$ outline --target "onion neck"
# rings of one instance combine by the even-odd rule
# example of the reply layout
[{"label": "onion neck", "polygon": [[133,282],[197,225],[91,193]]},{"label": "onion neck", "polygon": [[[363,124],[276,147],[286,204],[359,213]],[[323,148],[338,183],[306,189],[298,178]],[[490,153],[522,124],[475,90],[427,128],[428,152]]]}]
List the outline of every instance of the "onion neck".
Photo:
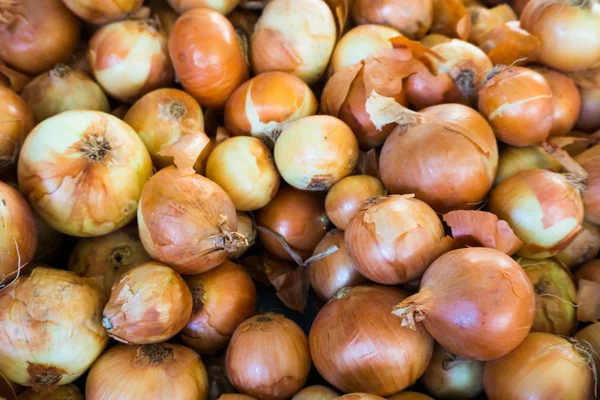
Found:
[{"label": "onion neck", "polygon": [[198,246],[207,250],[205,254],[215,251],[224,250],[228,252],[234,252],[249,246],[248,241],[245,236],[237,232],[233,232],[226,216],[222,215],[218,226],[222,233],[209,236],[201,240]]},{"label": "onion neck", "polygon": [[72,73],[72,69],[68,66],[64,64],[60,63],[62,64],[56,64],[54,68],[49,72],[50,76],[60,78],[64,78],[70,74]]},{"label": "onion neck", "polygon": [[62,379],[63,375],[67,375],[67,371],[64,370],[51,365],[45,364],[29,363],[27,370],[30,377],[30,384],[34,391],[48,392],[54,389]]},{"label": "onion neck", "polygon": [[396,306],[392,312],[395,315],[401,318],[402,322],[402,326],[406,326],[413,330],[416,330],[416,324],[424,320],[429,304],[434,297],[434,296],[430,288],[423,288],[417,293],[407,298]]},{"label": "onion neck", "polygon": [[180,101],[176,100],[171,103],[167,106],[167,113],[168,117],[174,120],[178,121],[182,121],[183,119],[187,117],[187,110],[184,104]]},{"label": "onion neck", "polygon": [[97,134],[88,134],[83,138],[81,140],[79,146],[79,151],[85,158],[94,163],[103,163],[111,151],[111,147],[107,140],[103,137]]},{"label": "onion neck", "polygon": [[205,289],[203,283],[196,283],[189,287],[192,295],[193,307],[192,312],[195,314],[199,312],[203,309],[205,302]]},{"label": "onion neck", "polygon": [[125,264],[125,260],[128,260],[131,256],[133,252],[132,248],[127,245],[123,245],[114,248],[111,252],[108,257],[110,262],[112,266],[115,270],[121,268]]},{"label": "onion neck", "polygon": [[134,364],[137,366],[142,366],[151,365],[156,366],[169,364],[175,361],[174,349],[166,344],[162,343],[158,344],[139,345],[135,352],[135,357]]}]

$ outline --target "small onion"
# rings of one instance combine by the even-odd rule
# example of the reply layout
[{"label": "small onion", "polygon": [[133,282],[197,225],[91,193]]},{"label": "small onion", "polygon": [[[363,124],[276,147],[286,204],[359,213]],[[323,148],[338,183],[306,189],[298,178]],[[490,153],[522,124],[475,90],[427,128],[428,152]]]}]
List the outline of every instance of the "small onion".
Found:
[{"label": "small onion", "polygon": [[237,211],[238,227],[238,233],[244,236],[248,243],[248,245],[242,246],[239,250],[229,253],[229,259],[236,259],[241,257],[249,248],[253,246],[256,241],[258,233],[257,231],[256,224],[253,217],[248,213]]},{"label": "small onion", "polygon": [[583,221],[582,229],[569,244],[565,249],[553,258],[559,262],[569,268],[572,269],[591,260],[595,259],[600,251],[600,228],[596,225]]},{"label": "small onion", "polygon": [[433,0],[433,16],[431,30],[431,34],[440,34],[449,37],[459,37],[466,40],[468,37],[468,28],[464,25],[468,22],[465,5],[462,0]]},{"label": "small onion", "polygon": [[309,337],[310,347],[314,363],[320,374],[331,384],[344,392],[362,391],[384,396],[394,394],[413,384],[424,372],[431,358],[433,347],[433,341],[431,337],[419,323],[414,331],[401,325],[390,312],[394,305],[406,298],[407,294],[399,289],[380,286],[360,286],[340,290],[333,299],[320,310],[312,326]]},{"label": "small onion", "polygon": [[581,97],[578,89],[573,80],[565,75],[555,71],[547,69],[536,69],[545,79],[552,91],[552,97],[554,106],[553,121],[549,137],[563,136],[572,131],[578,119],[581,105]]},{"label": "small onion", "polygon": [[122,274],[117,282],[113,285],[110,298],[104,309],[102,323],[111,337],[121,342],[129,344],[151,344],[166,341],[183,329],[190,317],[192,310],[192,295],[185,282],[174,270],[162,264],[153,262],[147,262],[129,269]]},{"label": "small onion", "polygon": [[561,172],[563,168],[562,164],[554,157],[546,152],[541,146],[529,146],[523,147],[505,146],[499,154],[498,169],[495,182],[497,185],[520,172],[535,169],[542,169],[557,172]]},{"label": "small onion", "polygon": [[310,386],[303,389],[294,396],[291,400],[334,400],[338,398],[339,394],[335,391],[327,387],[318,385],[313,385],[315,386]]},{"label": "small onion", "polygon": [[[311,360],[307,338],[298,325],[280,314],[267,313],[255,316],[243,322],[236,330],[227,349],[226,358],[226,366],[227,374],[231,382],[240,392],[265,400],[274,400],[290,398],[303,387],[311,367]],[[279,356],[273,358],[274,353]]]},{"label": "small onion", "polygon": [[70,385],[59,386],[55,389],[49,393],[37,392],[32,389],[29,389],[23,393],[19,395],[18,400],[84,400],[84,398],[78,387],[73,384],[68,384]]},{"label": "small onion", "polygon": [[600,129],[600,87],[594,88],[580,88],[579,89],[581,97],[581,106],[577,123],[576,128],[586,132],[593,132]]},{"label": "small onion", "polygon": [[227,345],[236,328],[246,319],[254,314],[256,303],[256,291],[252,279],[242,267],[230,261],[226,261],[217,267],[204,273],[187,277],[186,282],[191,291],[193,302],[192,314],[181,334],[183,341],[189,346],[201,354],[215,354]]},{"label": "small onion", "polygon": [[0,328],[4,333],[0,338],[0,372],[13,382],[39,389],[50,389],[56,385],[66,384],[74,381],[85,372],[104,349],[108,341],[108,336],[101,323],[102,291],[90,280],[79,277],[71,272],[45,268],[35,268],[30,276],[24,276],[0,292]]},{"label": "small onion", "polygon": [[432,26],[433,18],[433,0],[382,0],[375,1],[369,0],[355,0],[351,12],[352,18],[357,25],[368,24],[376,24],[387,25],[399,31],[404,35],[412,39],[419,39],[423,37]]},{"label": "small onion", "polygon": [[98,359],[89,372],[86,383],[86,400],[103,400],[112,398],[131,399],[143,398],[148,399],[206,399],[208,394],[208,379],[206,369],[199,356],[192,350],[184,346],[173,344],[157,344],[134,346],[119,344],[107,351]]},{"label": "small onion", "polygon": [[18,164],[19,187],[38,215],[55,230],[74,236],[96,236],[110,233],[126,225],[134,219],[142,188],[152,173],[152,163],[145,147],[134,130],[122,121],[108,114],[96,111],[67,111],[43,121],[31,132],[24,144]]},{"label": "small onion", "polygon": [[600,157],[600,146],[596,145],[575,157],[575,160],[588,172],[588,177],[585,183],[585,192],[583,198],[585,206],[585,219],[589,222],[596,224],[600,224],[600,169],[596,166]]},{"label": "small onion", "polygon": [[18,95],[8,88],[0,87],[0,172],[5,172],[10,169],[16,164],[21,147],[26,137],[35,125],[34,115],[28,104]]},{"label": "small onion", "polygon": [[123,19],[128,15],[137,12],[141,7],[144,0],[62,0],[67,7],[80,18],[87,22],[95,24],[102,24]]},{"label": "small onion", "polygon": [[219,12],[223,14],[227,14],[230,12],[239,4],[240,0],[168,0],[169,4],[179,13],[183,13],[192,9],[197,8],[210,8]]}]

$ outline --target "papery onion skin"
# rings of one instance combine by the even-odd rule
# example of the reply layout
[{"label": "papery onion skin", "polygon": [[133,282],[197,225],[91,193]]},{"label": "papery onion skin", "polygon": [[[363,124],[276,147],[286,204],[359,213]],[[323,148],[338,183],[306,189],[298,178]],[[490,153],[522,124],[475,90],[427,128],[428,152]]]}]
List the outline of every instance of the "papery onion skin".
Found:
[{"label": "papery onion skin", "polygon": [[368,23],[375,24],[387,25],[399,31],[404,35],[411,39],[417,40],[424,36],[431,27],[433,20],[433,4],[431,0],[356,0],[351,10],[351,14],[354,21],[357,25],[368,24]]},{"label": "papery onion skin", "polygon": [[84,398],[77,386],[72,384],[67,385],[59,386],[51,392],[47,393],[37,392],[32,389],[29,389],[23,393],[20,394],[18,398],[20,400],[84,400]]},{"label": "papery onion skin", "polygon": [[542,169],[557,172],[561,172],[563,168],[559,161],[547,152],[542,147],[536,146],[527,146],[523,147],[505,146],[500,152],[499,156],[498,167],[495,183],[497,185],[520,172],[533,169]]},{"label": "papery onion skin", "polygon": [[224,348],[238,326],[246,319],[253,316],[256,304],[256,291],[252,279],[242,267],[230,261],[226,261],[219,266],[201,274],[186,277],[186,282],[192,294],[193,306],[191,317],[181,332],[181,337],[186,344],[201,354],[214,354]]},{"label": "papery onion skin", "polygon": [[310,347],[314,363],[320,374],[331,384],[344,392],[363,391],[384,396],[396,393],[414,383],[424,372],[431,358],[433,347],[433,339],[419,323],[416,331],[400,325],[390,311],[395,304],[406,297],[407,293],[395,288],[380,286],[358,286],[340,290],[334,298],[321,309],[312,326],[309,337]]},{"label": "papery onion skin", "polygon": [[63,0],[66,6],[80,18],[87,22],[95,24],[102,24],[123,19],[129,14],[133,14],[142,7],[143,0]]},{"label": "papery onion skin", "polygon": [[174,270],[162,264],[154,262],[149,262],[138,265],[123,272],[118,281],[113,285],[110,298],[104,309],[102,323],[112,338],[127,344],[150,344],[164,342],[183,329],[190,317],[192,310],[192,295],[185,282]]},{"label": "papery onion skin", "polygon": [[586,132],[593,132],[600,129],[600,88],[580,88],[579,89],[581,97],[581,107],[578,120],[576,126],[576,128]]},{"label": "papery onion skin", "polygon": [[[486,394],[490,400],[511,399],[517,400],[551,398],[561,398],[577,400],[590,399],[594,397],[594,380],[592,370],[587,357],[581,350],[580,345],[561,337],[545,333],[530,333],[522,344],[509,354],[499,359],[485,363],[483,383]],[[556,378],[556,374],[560,374],[560,379]]]},{"label": "papery onion skin", "polygon": [[34,114],[28,104],[17,94],[8,88],[0,87],[0,172],[4,172],[11,168],[16,164],[21,147],[26,137],[35,126]]},{"label": "papery onion skin", "polygon": [[[248,67],[243,50],[239,42],[234,28],[226,18],[217,12],[209,9],[199,8],[187,12],[179,18],[173,27],[169,36],[169,53],[179,80],[187,93],[193,97],[204,107],[223,107],[230,96],[241,84],[249,78]],[[198,30],[199,25],[203,27],[202,31]],[[194,60],[205,60],[198,63]]]},{"label": "papery onion skin", "polygon": [[594,260],[585,264],[579,268],[575,272],[575,279],[579,280],[583,279],[595,282],[600,284],[600,261]]},{"label": "papery onion skin", "polygon": [[56,385],[66,384],[74,381],[87,370],[104,349],[108,341],[108,336],[101,323],[101,311],[103,295],[99,287],[89,279],[81,278],[70,272],[46,268],[36,268],[30,276],[22,276],[17,281],[0,292],[0,327],[5,334],[1,337],[0,354],[0,372],[15,383],[40,389],[48,389]]},{"label": "papery onion skin", "polygon": [[195,8],[210,8],[222,14],[227,14],[230,12],[239,4],[240,0],[168,0],[169,4],[179,13],[185,13],[185,12]]},{"label": "papery onion skin", "polygon": [[[18,166],[19,187],[37,214],[54,229],[73,236],[89,237],[107,234],[124,226],[134,219],[142,188],[152,173],[152,162],[145,147],[134,130],[122,121],[108,114],[96,111],[67,111],[42,122],[31,132],[23,146]],[[61,132],[60,137],[56,137],[56,132]]]},{"label": "papery onion skin", "polygon": [[600,224],[600,169],[596,166],[600,157],[600,146],[596,145],[575,157],[575,160],[589,173],[585,183],[585,192],[583,198],[585,206],[585,217],[586,221],[596,224]]},{"label": "papery onion skin", "polygon": [[241,235],[245,237],[248,242],[248,246],[242,246],[239,250],[229,253],[229,259],[237,259],[241,257],[248,249],[254,245],[257,239],[258,233],[256,227],[256,223],[253,216],[248,213],[237,211],[238,227],[238,231]]},{"label": "papery onion skin", "polygon": [[86,383],[86,400],[102,400],[112,398],[125,398],[133,400],[152,399],[207,399],[209,389],[206,369],[198,354],[185,346],[174,344],[158,344],[138,346],[131,346],[119,344],[107,351],[98,359],[89,372]]},{"label": "papery onion skin", "polygon": [[554,106],[553,121],[549,137],[563,136],[572,131],[578,119],[581,105],[581,97],[578,88],[572,79],[561,73],[548,69],[536,69],[545,79],[552,91],[553,100]]},{"label": "papery onion skin", "polygon": [[582,264],[595,259],[600,251],[600,228],[596,225],[583,221],[582,229],[569,244],[565,249],[553,258],[559,262],[569,268],[572,269]]},{"label": "papery onion skin", "polygon": [[[227,374],[232,384],[241,392],[261,399],[270,400],[287,399],[300,390],[306,381],[311,365],[311,360],[307,337],[297,324],[279,314],[267,313],[255,316],[243,322],[236,330],[227,349],[226,358],[226,366]],[[272,354],[281,355],[274,358]]]},{"label": "papery onion skin", "polygon": [[325,70],[333,51],[337,35],[335,21],[329,8],[325,2],[318,0],[304,0],[300,2],[295,0],[272,0],[265,8],[256,25],[255,30],[250,42],[250,56],[253,69],[256,74],[271,71],[281,71],[288,72],[298,77],[310,85],[317,82]]},{"label": "papery onion skin", "polygon": [[327,387],[318,385],[313,385],[315,386],[310,386],[303,389],[294,396],[291,400],[334,400],[338,398],[339,394],[335,391]]}]

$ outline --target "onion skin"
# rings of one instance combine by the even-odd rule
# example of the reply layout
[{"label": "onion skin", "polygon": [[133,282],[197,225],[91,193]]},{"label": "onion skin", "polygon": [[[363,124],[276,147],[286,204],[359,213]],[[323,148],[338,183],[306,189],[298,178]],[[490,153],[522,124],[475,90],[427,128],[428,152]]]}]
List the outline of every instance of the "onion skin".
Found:
[{"label": "onion skin", "polygon": [[585,264],[579,268],[575,272],[575,279],[579,280],[583,279],[595,282],[600,284],[600,261],[594,260]]},{"label": "onion skin", "polygon": [[585,208],[585,220],[596,225],[600,224],[600,169],[596,167],[597,163],[600,158],[600,146],[594,146],[575,157],[575,159],[588,173],[588,177],[586,181],[585,195],[583,197]]},{"label": "onion skin", "polygon": [[523,147],[505,146],[500,153],[499,157],[497,173],[495,183],[497,185],[520,172],[535,169],[542,169],[557,172],[561,172],[563,168],[559,161],[554,157],[549,154],[541,146],[529,146]]},{"label": "onion skin", "polygon": [[[248,67],[243,50],[232,25],[225,17],[213,10],[198,8],[187,12],[179,18],[173,27],[169,36],[169,53],[177,75],[186,92],[196,99],[204,107],[223,107],[230,96],[241,84],[249,78]],[[199,25],[203,27],[202,32],[198,30]],[[206,61],[196,63],[195,59]]]},{"label": "onion skin", "polygon": [[[575,334],[575,339],[589,343],[594,351],[598,354],[600,354],[600,321],[584,328]],[[600,360],[596,360],[596,367],[600,366]]]},{"label": "onion skin", "polygon": [[0,87],[0,127],[0,172],[5,172],[10,169],[16,164],[22,144],[26,137],[35,126],[35,121],[33,113],[28,104],[18,95],[8,88]]},{"label": "onion skin", "polygon": [[559,262],[569,268],[572,269],[591,260],[595,259],[600,251],[600,228],[596,225],[583,221],[582,229],[569,244],[565,249],[553,258]]},{"label": "onion skin", "polygon": [[131,400],[175,398],[180,399],[206,399],[209,392],[207,371],[199,356],[192,350],[184,346],[173,344],[160,344],[137,346],[119,344],[107,351],[100,357],[90,370],[86,384],[86,400],[101,400],[113,398],[126,398]]},{"label": "onion skin", "polygon": [[46,394],[42,393],[35,392],[33,389],[29,389],[23,393],[19,395],[18,399],[21,400],[84,400],[84,398],[77,386],[70,384],[69,385],[59,386],[51,392]]},{"label": "onion skin", "polygon": [[433,339],[419,323],[415,331],[400,325],[390,311],[394,305],[406,297],[407,293],[397,289],[381,286],[359,286],[343,289],[320,310],[312,326],[309,337],[310,347],[314,363],[320,374],[331,384],[344,392],[357,392],[362,391],[384,396],[399,392],[414,383],[424,372],[431,358],[433,347]]},{"label": "onion skin", "polygon": [[[566,398],[576,400],[590,399],[594,397],[594,379],[590,364],[593,360],[588,360],[589,355],[584,354],[580,345],[566,339],[546,333],[531,333],[520,346],[506,356],[485,364],[483,383],[486,394],[490,400],[509,399],[517,400],[551,398]],[[549,372],[560,373],[561,379],[557,379]]]},{"label": "onion skin", "polygon": [[600,129],[600,88],[579,88],[581,99],[581,107],[578,120],[576,126],[576,128],[586,132],[593,132]]},{"label": "onion skin", "polygon": [[227,14],[230,12],[239,4],[240,0],[168,0],[169,4],[180,14],[195,8],[210,8],[222,14]]},{"label": "onion skin", "polygon": [[123,19],[129,14],[133,14],[142,7],[143,0],[62,0],[65,4],[72,12],[85,21],[94,24],[102,24]]},{"label": "onion skin", "polygon": [[291,400],[334,400],[338,398],[339,394],[335,391],[327,387],[318,385],[313,385],[315,386],[310,386],[303,389],[294,396]]},{"label": "onion skin", "polygon": [[[87,237],[107,234],[126,225],[134,219],[143,186],[152,174],[152,164],[147,151],[135,131],[122,121],[108,114],[96,111],[68,111],[43,121],[29,135],[23,146],[18,166],[19,187],[35,212],[54,229],[73,236]],[[56,132],[61,132],[60,138],[56,136]]]},{"label": "onion skin", "polygon": [[157,18],[160,23],[160,25],[168,37],[169,34],[172,28],[179,16],[179,14],[169,5],[167,0],[150,0],[147,3],[147,7],[149,7],[153,15]]},{"label": "onion skin", "polygon": [[494,65],[512,65],[520,63],[524,63],[524,58],[528,62],[532,62],[536,61],[540,45],[540,39],[522,28],[519,21],[513,20],[497,25],[485,32],[480,39],[479,47],[486,52]]},{"label": "onion skin", "polygon": [[0,292],[0,327],[6,334],[2,336],[0,348],[0,372],[13,382],[38,389],[49,389],[54,386],[73,382],[84,373],[104,349],[108,341],[108,336],[101,323],[102,292],[92,281],[77,276],[71,272],[45,268],[35,268],[30,276],[22,276],[17,281]]},{"label": "onion skin", "polygon": [[190,347],[201,354],[215,354],[227,345],[236,328],[246,319],[254,314],[256,303],[256,291],[252,279],[242,267],[230,261],[226,261],[219,266],[201,274],[186,277],[186,282],[192,294],[193,302],[192,314],[181,334],[183,341]]},{"label": "onion skin", "polygon": [[352,18],[357,25],[361,25],[370,23],[375,24],[387,25],[399,31],[410,39],[417,40],[423,37],[431,27],[433,20],[433,0],[378,0],[374,1],[370,0],[355,0],[354,4],[351,10]]},{"label": "onion skin", "polygon": [[578,88],[572,79],[561,73],[547,69],[538,69],[537,71],[543,76],[550,87],[552,92],[554,106],[553,121],[549,137],[563,136],[572,131],[578,119],[581,106],[581,97]]},{"label": "onion skin", "polygon": [[258,231],[257,233],[256,224],[253,216],[248,213],[237,211],[238,227],[238,231],[241,235],[245,237],[248,242],[248,246],[242,246],[239,250],[229,253],[229,259],[237,259],[241,257],[248,249],[254,245],[257,239]]},{"label": "onion skin", "polygon": [[[279,314],[268,313],[255,316],[243,322],[236,330],[227,349],[226,358],[226,366],[227,374],[232,384],[242,393],[265,400],[287,399],[300,390],[305,382],[311,367],[311,360],[307,338],[297,324]],[[283,355],[273,359],[274,353]]]}]

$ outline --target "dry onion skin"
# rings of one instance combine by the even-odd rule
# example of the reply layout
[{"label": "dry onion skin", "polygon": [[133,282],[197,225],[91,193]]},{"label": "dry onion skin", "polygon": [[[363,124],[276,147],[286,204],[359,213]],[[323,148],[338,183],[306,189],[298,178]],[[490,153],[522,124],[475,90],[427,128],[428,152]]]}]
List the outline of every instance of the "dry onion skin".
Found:
[{"label": "dry onion skin", "polygon": [[30,276],[24,276],[0,292],[0,327],[4,333],[0,340],[0,372],[13,382],[39,390],[73,382],[84,373],[104,349],[108,341],[108,336],[101,323],[101,310],[103,299],[103,294],[93,281],[79,277],[71,272],[45,268],[35,268]]},{"label": "dry onion skin", "polygon": [[[264,313],[246,320],[237,328],[227,349],[226,358],[226,369],[228,377],[237,390],[245,394],[258,398],[268,400],[281,400],[290,398],[303,387],[311,367],[311,358],[306,336],[297,324],[281,315],[272,313]],[[272,356],[278,353],[278,357]]]},{"label": "dry onion skin", "polygon": [[226,346],[237,327],[245,320],[254,314],[256,303],[256,291],[252,279],[242,267],[230,261],[226,261],[219,266],[201,274],[186,277],[186,282],[192,294],[193,304],[191,317],[181,332],[181,337],[186,344],[202,355],[209,355],[217,353]]},{"label": "dry onion skin", "polygon": [[495,181],[496,185],[513,176],[520,172],[535,169],[542,169],[556,172],[560,172],[564,169],[559,161],[539,146],[528,146],[522,147],[510,146],[506,146],[500,151],[498,163],[498,169]]},{"label": "dry onion skin", "polygon": [[402,318],[403,324],[414,327],[415,322],[421,321],[429,333],[445,348],[461,357],[483,361],[492,360],[507,354],[516,348],[527,336],[535,318],[535,301],[533,288],[525,272],[515,261],[505,254],[494,249],[480,248],[468,248],[449,252],[437,259],[427,270],[421,279],[419,292],[396,306],[394,313]]},{"label": "dry onion skin", "polygon": [[332,12],[325,2],[320,0],[272,0],[264,9],[256,25],[254,33],[250,41],[250,60],[255,74],[271,71],[282,71],[291,73],[310,85],[316,83],[325,71],[333,51],[337,36],[336,25]]},{"label": "dry onion skin", "polygon": [[303,389],[294,396],[291,400],[334,400],[338,398],[339,394],[335,391],[327,387],[319,385],[313,385]]},{"label": "dry onion skin", "polygon": [[63,0],[66,6],[75,14],[84,21],[94,24],[102,24],[123,19],[129,15],[134,13],[142,7],[143,0]]},{"label": "dry onion skin", "polygon": [[351,10],[351,15],[353,20],[357,25],[370,24],[378,24],[390,26],[409,38],[416,40],[420,39],[428,32],[432,25],[433,21],[433,0],[355,0]]},{"label": "dry onion skin", "polygon": [[579,89],[581,97],[581,107],[578,120],[576,126],[576,128],[586,132],[593,132],[600,129],[600,87],[584,88],[580,87]]},{"label": "dry onion skin", "polygon": [[394,394],[413,384],[424,372],[431,358],[433,349],[433,340],[420,323],[416,327],[416,331],[400,325],[390,311],[394,305],[406,298],[407,293],[397,289],[383,286],[358,286],[340,290],[319,312],[312,326],[309,337],[310,347],[314,364],[321,375],[332,385],[344,392],[367,392],[383,396]]},{"label": "dry onion skin", "polygon": [[74,70],[63,64],[57,64],[53,69],[37,77],[25,86],[21,94],[24,100],[31,108],[38,123],[63,111],[75,110],[92,110],[106,112],[110,111],[108,101],[103,91],[85,72]]},{"label": "dry onion skin", "polygon": [[593,358],[585,344],[565,338],[545,333],[531,333],[514,351],[503,357],[486,363],[484,369],[483,383],[486,395],[490,400],[511,399],[518,400],[551,398],[562,399],[585,400],[594,398],[594,373],[592,369]]},{"label": "dry onion skin", "polygon": [[600,224],[600,167],[597,166],[600,161],[600,146],[596,145],[575,157],[575,160],[585,169],[588,174],[585,184],[585,191],[583,197],[585,208],[585,217],[586,221],[596,224]]},{"label": "dry onion skin", "polygon": [[0,172],[4,172],[11,168],[17,161],[20,150],[24,140],[29,133],[35,126],[34,114],[28,104],[17,94],[8,88],[0,87]]},{"label": "dry onion skin", "polygon": [[237,211],[238,227],[238,233],[243,236],[244,236],[248,244],[241,247],[239,250],[229,253],[229,259],[237,259],[241,257],[248,249],[254,245],[257,239],[258,232],[256,227],[256,223],[253,216],[249,213]]},{"label": "dry onion skin", "polygon": [[167,0],[170,5],[179,13],[185,13],[185,12],[195,8],[210,8],[223,14],[228,14],[239,4],[240,0]]},{"label": "dry onion skin", "polygon": [[18,166],[19,187],[37,214],[54,229],[73,236],[87,237],[107,234],[124,226],[134,219],[143,186],[152,174],[152,164],[146,148],[134,130],[116,117],[97,111],[68,111],[43,121],[29,135],[23,146]]},{"label": "dry onion skin", "polygon": [[199,355],[192,350],[182,345],[164,343],[138,346],[119,344],[105,352],[92,367],[88,375],[86,383],[85,396],[87,400],[100,400],[121,398],[134,399],[207,399],[209,390],[207,371]]},{"label": "dry onion skin", "polygon": [[[548,69],[536,69],[545,79],[552,91],[552,96],[554,107],[552,126],[550,130],[549,137],[563,136],[572,131],[578,119],[581,106],[581,96],[578,88],[573,80],[567,76],[556,71]],[[598,22],[600,23],[600,17]]]},{"label": "dry onion skin", "polygon": [[33,389],[29,389],[19,395],[18,399],[21,400],[84,400],[83,394],[80,391],[78,387],[73,384],[69,384],[67,385],[59,386],[55,388],[55,389],[48,393],[41,392],[37,392]]},{"label": "dry onion skin", "polygon": [[595,259],[600,251],[600,227],[585,221],[582,225],[582,229],[563,251],[558,254],[554,257],[557,261],[569,268],[572,269],[591,260]]}]

